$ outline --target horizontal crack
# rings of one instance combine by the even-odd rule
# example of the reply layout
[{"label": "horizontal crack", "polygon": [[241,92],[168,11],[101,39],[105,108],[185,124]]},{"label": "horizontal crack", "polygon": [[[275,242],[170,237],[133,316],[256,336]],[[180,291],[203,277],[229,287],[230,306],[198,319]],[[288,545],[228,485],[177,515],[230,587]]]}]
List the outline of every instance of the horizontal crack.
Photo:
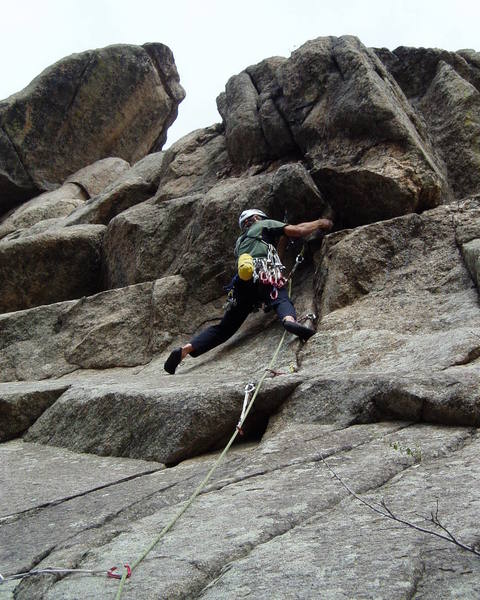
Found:
[{"label": "horizontal crack", "polygon": [[55,548],[55,546],[51,546],[33,558],[31,562],[27,565],[23,565],[19,566],[19,567],[15,573],[2,573],[3,577],[7,578],[18,573],[25,573],[35,569],[42,561],[50,555]]},{"label": "horizontal crack", "polygon": [[[271,473],[273,473],[287,469],[293,466],[304,465],[318,462],[322,456],[326,458],[339,455],[343,453],[352,451],[377,440],[381,440],[387,436],[415,425],[415,423],[403,424],[378,437],[360,442],[356,444],[346,444],[337,450],[325,453],[314,454],[306,459],[299,458],[280,464],[274,468],[261,470],[251,474],[231,479],[223,484],[219,482],[217,485],[213,484],[204,490],[202,494],[221,490],[244,481]],[[313,441],[323,436],[320,433],[319,436],[304,441]]]},{"label": "horizontal crack", "polygon": [[75,494],[49,502],[44,503],[29,509],[24,510],[19,512],[10,514],[0,518],[0,525],[13,522],[22,517],[33,514],[43,509],[58,505],[76,498],[87,496],[92,493],[129,481],[164,470],[163,468],[161,469],[154,469],[139,473],[99,486],[90,489],[86,491]]}]

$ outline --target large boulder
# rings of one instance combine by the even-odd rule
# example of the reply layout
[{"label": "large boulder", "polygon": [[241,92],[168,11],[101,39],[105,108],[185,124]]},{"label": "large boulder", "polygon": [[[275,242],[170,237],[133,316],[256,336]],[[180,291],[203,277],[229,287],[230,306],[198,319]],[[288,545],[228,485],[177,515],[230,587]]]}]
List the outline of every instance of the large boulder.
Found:
[{"label": "large boulder", "polygon": [[6,151],[1,153],[0,174],[0,212],[5,212],[15,203],[33,195],[32,190],[51,190],[63,182],[69,175],[99,159],[115,156],[134,163],[153,150],[159,150],[165,141],[168,128],[176,117],[178,104],[184,96],[171,52],[164,44],[145,44],[144,46],[116,45],[69,56],[50,67],[33,80],[24,90],[10,97],[0,105],[0,146]]},{"label": "large boulder", "polygon": [[[221,378],[216,382],[183,381],[181,387],[172,381],[159,386],[157,377],[153,381],[143,380],[121,384],[74,385],[58,399],[36,422],[29,430],[25,440],[65,447],[72,450],[110,456],[122,456],[156,461],[170,465],[218,446],[226,440],[237,424],[244,394],[242,381],[229,381],[227,385]],[[275,411],[295,386],[295,380],[281,378],[267,382],[251,416],[255,420],[255,413],[270,413]],[[80,419],[82,423],[81,429],[77,425]]]},{"label": "large boulder", "polygon": [[373,52],[365,47],[354,37],[322,38],[309,42],[294,52],[289,60],[280,67],[278,75],[282,88],[283,96],[278,102],[291,128],[295,140],[311,162],[312,175],[320,189],[335,210],[344,226],[352,226],[387,218],[435,206],[442,203],[446,185],[441,165],[429,144],[427,134],[396,82]]},{"label": "large boulder", "polygon": [[101,250],[105,227],[101,225],[81,225],[73,227],[56,229],[13,239],[13,233],[0,241],[0,313],[10,312],[94,294],[101,289]]}]

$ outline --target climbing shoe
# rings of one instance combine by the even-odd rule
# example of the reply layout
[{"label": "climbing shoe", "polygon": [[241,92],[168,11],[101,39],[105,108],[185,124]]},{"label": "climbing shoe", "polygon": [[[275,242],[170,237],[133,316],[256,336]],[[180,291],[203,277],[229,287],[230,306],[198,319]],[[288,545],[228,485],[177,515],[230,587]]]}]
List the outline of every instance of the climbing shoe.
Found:
[{"label": "climbing shoe", "polygon": [[315,334],[315,331],[307,327],[303,326],[296,322],[288,321],[283,321],[283,325],[286,330],[291,333],[299,337],[302,341],[306,341]]},{"label": "climbing shoe", "polygon": [[164,364],[164,369],[170,374],[174,374],[177,367],[180,363],[182,359],[182,348],[177,348],[171,352]]}]

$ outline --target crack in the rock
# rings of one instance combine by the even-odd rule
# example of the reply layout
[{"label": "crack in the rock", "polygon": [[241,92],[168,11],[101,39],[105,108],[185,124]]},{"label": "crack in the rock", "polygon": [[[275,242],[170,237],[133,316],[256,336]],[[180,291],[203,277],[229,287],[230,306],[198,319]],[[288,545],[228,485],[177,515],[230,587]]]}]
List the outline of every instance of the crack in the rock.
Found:
[{"label": "crack in the rock", "polygon": [[62,128],[64,122],[69,118],[69,113],[71,109],[74,104],[80,90],[84,82],[85,76],[88,69],[93,61],[93,55],[90,55],[83,69],[78,78],[78,83],[68,104],[64,110],[64,118],[61,126]]},{"label": "crack in the rock", "polygon": [[419,590],[419,586],[421,583],[425,574],[426,566],[424,561],[420,554],[419,559],[419,564],[418,568],[415,568],[411,588],[407,593],[406,600],[414,600]]},{"label": "crack in the rock", "polygon": [[[361,441],[356,444],[345,444],[338,449],[330,452],[321,452],[311,455],[304,460],[297,458],[285,463],[283,463],[271,469],[264,469],[245,475],[228,480],[223,484],[220,480],[217,484],[213,483],[203,490],[200,495],[216,492],[245,481],[294,467],[300,465],[307,465],[317,463],[322,461],[322,459],[338,456],[356,450],[374,442],[383,440],[388,437],[411,427],[415,427],[419,423],[411,422],[399,426],[377,437]],[[472,443],[477,434],[476,429],[470,429],[470,436],[456,440],[455,445],[446,447],[446,451],[452,454],[461,450],[468,444]],[[405,468],[409,468],[418,464],[422,461],[419,458]],[[442,459],[446,455],[432,457],[432,462]],[[318,439],[315,436],[312,440]]]},{"label": "crack in the rock", "polygon": [[38,189],[22,157],[20,150],[14,142],[10,136],[4,124],[0,125],[0,129],[4,134],[8,142],[11,146],[25,174],[30,182],[33,189]]},{"label": "crack in the rock", "polygon": [[264,127],[263,122],[260,116],[260,91],[257,86],[252,76],[248,71],[243,71],[248,77],[257,94],[256,111],[256,115],[258,124],[262,133],[263,140],[267,149],[270,155],[274,149],[270,145],[267,138]]},{"label": "crack in the rock", "polygon": [[[238,548],[236,552],[229,556],[227,562],[217,568],[217,572],[210,582],[203,588],[201,594],[197,597],[200,598],[204,590],[212,586],[225,572],[224,567],[231,568],[231,563],[246,558],[254,551],[266,544],[278,539],[300,527],[304,526],[318,518],[319,511],[316,507],[311,513],[297,519],[294,519],[288,523],[285,523],[283,527],[279,527],[278,531],[271,534],[267,534],[267,539],[262,540],[255,544],[249,543],[242,547]],[[372,487],[367,486],[356,493],[367,494],[382,487],[394,478],[399,473],[411,467],[407,466],[404,468],[388,477],[381,483]],[[344,495],[337,499],[333,498],[327,501],[325,505],[321,507],[321,514],[333,510],[345,500]]]},{"label": "crack in the rock", "polygon": [[6,515],[0,518],[0,525],[14,522],[23,517],[34,514],[44,509],[59,505],[74,499],[86,496],[92,493],[130,481],[144,476],[153,474],[165,470],[162,468],[158,469],[153,469],[139,473],[99,486],[90,489],[85,491],[48,502],[39,505],[19,512]]},{"label": "crack in the rock", "polygon": [[[27,577],[20,580],[18,585],[14,591],[14,600],[31,600],[31,590],[28,589],[31,579]],[[45,573],[40,576],[47,580],[47,589],[40,592],[40,595],[37,600],[43,600],[44,596],[44,592],[50,590],[55,584],[69,576],[72,573],[63,573]],[[85,552],[78,557],[69,559],[69,564],[63,568],[72,569],[82,568],[81,567],[82,560],[87,556]],[[56,545],[49,550],[42,554],[41,560],[37,560],[33,566],[28,570],[33,570],[51,554],[55,551]],[[29,595],[27,596],[23,595],[25,591]],[[27,586],[26,590],[22,589]]]},{"label": "crack in the rock", "polygon": [[345,82],[346,78],[341,68],[337,58],[334,51],[337,44],[334,44],[332,48],[331,55],[331,57],[333,64],[337,70],[343,82]]},{"label": "crack in the rock", "polygon": [[50,555],[55,548],[55,545],[51,546],[33,558],[29,564],[19,566],[15,573],[3,573],[2,575],[6,578],[13,575],[17,573],[25,573],[35,569],[42,561]]},{"label": "crack in the rock", "polygon": [[[292,147],[292,151],[300,157],[302,156],[301,150],[295,139],[289,123],[284,113],[280,109],[275,98],[270,93],[268,97],[271,101],[281,121],[284,125],[289,134],[290,140],[290,144]],[[261,91],[257,85],[254,78],[248,70],[244,71],[248,76],[258,96],[257,111],[258,120],[264,140],[269,151],[272,156],[276,155],[275,148],[269,142],[266,133],[263,120],[260,115],[260,101]]]},{"label": "crack in the rock", "polygon": [[[416,425],[416,423],[411,423],[399,426],[386,433],[374,438],[360,441],[356,444],[345,444],[337,450],[333,450],[329,452],[314,454],[304,460],[300,457],[279,465],[274,468],[262,470],[246,475],[229,480],[222,484],[221,481],[216,484],[212,484],[200,493],[203,494],[219,491],[241,482],[268,474],[273,473],[287,469],[293,466],[313,464],[322,460],[322,458],[328,458],[356,450],[375,441],[381,440],[390,435],[407,428]],[[313,441],[322,435],[318,436],[305,441]]]},{"label": "crack in the rock", "polygon": [[[149,317],[150,325],[148,334],[148,338],[145,345],[145,354],[144,358],[147,362],[151,362],[152,357],[155,353],[154,342],[156,329],[155,324],[155,314],[156,310],[155,295],[155,282],[153,282],[151,286],[149,305],[150,313]],[[150,360],[148,358],[150,355]]]}]

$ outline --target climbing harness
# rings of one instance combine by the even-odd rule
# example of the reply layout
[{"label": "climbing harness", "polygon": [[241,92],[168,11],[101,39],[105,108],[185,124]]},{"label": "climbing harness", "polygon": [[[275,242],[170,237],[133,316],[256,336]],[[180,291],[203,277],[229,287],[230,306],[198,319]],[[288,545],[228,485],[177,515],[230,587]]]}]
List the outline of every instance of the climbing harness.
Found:
[{"label": "climbing harness", "polygon": [[[0,585],[6,582],[44,574],[68,574],[72,573],[95,574],[106,574],[108,578],[121,579],[122,575],[120,573],[116,573],[118,567],[114,566],[107,571],[104,569],[100,570],[78,569],[74,569],[51,567],[40,569],[34,569],[30,571],[13,575],[7,576],[0,575]],[[125,573],[125,577],[128,578],[131,576],[131,569],[129,565],[125,563],[124,568],[126,569]]]}]

